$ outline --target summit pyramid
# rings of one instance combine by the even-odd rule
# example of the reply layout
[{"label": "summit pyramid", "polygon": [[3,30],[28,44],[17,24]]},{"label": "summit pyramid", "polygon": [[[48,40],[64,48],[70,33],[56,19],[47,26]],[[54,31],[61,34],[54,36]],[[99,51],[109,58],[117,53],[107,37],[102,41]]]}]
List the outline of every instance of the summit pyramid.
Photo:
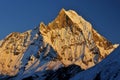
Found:
[{"label": "summit pyramid", "polygon": [[[11,76],[13,76],[12,79],[15,80],[21,80],[25,78],[29,77],[33,75],[36,75],[41,78],[42,74],[47,71],[50,70],[57,70],[61,68],[62,67],[67,67],[71,65],[76,65],[85,70],[97,64],[98,63],[113,51],[118,46],[117,44],[113,44],[101,35],[94,29],[90,23],[76,13],[75,11],[71,10],[66,11],[65,9],[62,9],[54,20],[47,25],[45,25],[42,21],[39,26],[31,30],[22,33],[16,32],[14,32],[10,34],[4,39],[0,41],[0,71],[1,77],[0,79],[7,79]],[[45,78],[41,79],[45,80]]]}]

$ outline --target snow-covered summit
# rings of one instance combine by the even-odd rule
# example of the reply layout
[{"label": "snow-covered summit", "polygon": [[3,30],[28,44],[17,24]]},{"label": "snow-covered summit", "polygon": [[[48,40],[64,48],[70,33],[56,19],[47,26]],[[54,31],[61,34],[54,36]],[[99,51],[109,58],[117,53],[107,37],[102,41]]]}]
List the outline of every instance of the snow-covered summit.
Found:
[{"label": "snow-covered summit", "polygon": [[[5,76],[0,78],[0,79],[4,79],[21,80],[28,77],[39,77],[38,79],[43,77],[42,74],[46,74],[43,72],[46,72],[50,70],[58,72],[60,70],[58,69],[65,71],[61,68],[67,67],[69,68],[65,68],[68,72],[74,68],[70,65],[76,65],[75,71],[76,70],[87,69],[97,64],[98,63],[113,51],[117,46],[116,44],[113,44],[102,36],[95,30],[93,28],[91,24],[85,20],[74,11],[72,10],[66,11],[62,9],[56,19],[47,25],[43,23],[42,23],[37,27],[32,30],[29,30],[23,33],[14,32],[10,34],[1,42],[0,43],[0,74]],[[70,72],[72,78],[72,72],[76,75],[76,72],[72,71],[71,74]],[[53,77],[57,74],[56,73],[52,75]],[[11,78],[8,77],[11,76],[15,76]],[[45,79],[45,78],[46,77],[42,78]],[[79,66],[80,68],[77,67]]]},{"label": "snow-covered summit", "polygon": [[84,69],[86,69],[92,66],[93,66],[99,62],[114,50],[117,46],[118,45],[114,45],[109,41],[99,34],[98,34],[96,30],[94,30],[91,24],[85,20],[74,11],[72,10],[66,11],[63,9],[62,9],[56,19],[47,25],[44,25],[42,22],[40,25],[40,31],[43,37],[44,41],[50,44],[57,53],[62,62],[67,66],[71,64],[75,64],[80,66]]}]

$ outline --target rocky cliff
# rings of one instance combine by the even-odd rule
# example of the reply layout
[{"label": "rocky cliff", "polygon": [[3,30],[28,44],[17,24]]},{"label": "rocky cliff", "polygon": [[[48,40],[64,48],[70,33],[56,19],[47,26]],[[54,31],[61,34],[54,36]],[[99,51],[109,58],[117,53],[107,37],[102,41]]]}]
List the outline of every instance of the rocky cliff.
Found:
[{"label": "rocky cliff", "polygon": [[92,26],[92,25],[80,16],[74,11],[72,10],[66,11],[62,9],[54,21],[53,21],[47,25],[43,24],[45,23],[40,23],[40,25],[32,30],[28,30],[28,31],[22,33],[14,32],[9,35],[4,39],[0,41],[0,74],[5,76],[1,77],[1,79],[7,78],[10,76],[16,76],[11,79],[17,79],[21,80],[22,79],[30,76],[37,72],[43,72],[49,70],[57,70],[62,67],[66,67],[71,65],[73,64],[78,66],[85,70],[97,64],[98,63],[108,55],[118,46],[117,44],[113,44],[98,33]]},{"label": "rocky cliff", "polygon": [[104,58],[112,51],[113,51],[116,46],[117,45],[112,45],[112,43],[110,42],[102,36],[95,31],[90,23],[86,21],[80,16],[75,12],[71,10],[67,11],[66,11],[63,9],[62,9],[57,17],[54,21],[50,23],[46,26],[42,23],[41,23],[40,27],[40,31],[43,37],[44,41],[50,44],[57,53],[63,64],[67,66],[74,63],[80,66],[84,69],[86,69],[94,65],[100,61]]}]

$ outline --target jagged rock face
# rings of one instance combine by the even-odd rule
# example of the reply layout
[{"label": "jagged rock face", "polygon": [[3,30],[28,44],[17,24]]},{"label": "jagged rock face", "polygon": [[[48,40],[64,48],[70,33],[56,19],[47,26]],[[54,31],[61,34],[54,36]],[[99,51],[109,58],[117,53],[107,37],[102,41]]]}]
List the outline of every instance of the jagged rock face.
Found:
[{"label": "jagged rock face", "polygon": [[[78,65],[79,66],[83,69],[87,69],[99,62],[114,50],[117,46],[118,45],[114,45],[99,34],[93,29],[90,23],[85,20],[75,12],[71,10],[67,11],[63,9],[62,9],[56,19],[52,22],[47,25],[44,25],[44,23],[41,23],[40,26],[39,26],[32,30],[27,31],[23,33],[18,33],[14,32],[7,36],[4,40],[0,41],[0,74],[5,75],[14,76],[16,76],[11,79],[20,80],[30,76],[36,73],[36,72],[40,72],[48,70],[56,70],[61,67],[66,67],[72,64]],[[4,78],[0,78],[1,79],[5,78],[3,77]]]},{"label": "jagged rock face", "polygon": [[116,51],[114,51],[99,63],[93,67],[91,67],[91,68],[86,70],[82,72],[77,73],[75,76],[72,76],[74,77],[68,80],[120,80],[120,46],[116,49],[114,50]]},{"label": "jagged rock face", "polygon": [[21,33],[14,33],[16,32],[12,33],[5,38],[2,42],[0,46],[0,70],[1,74],[9,74],[13,75],[17,73],[20,66],[20,61],[22,57],[23,53],[24,53],[28,46],[28,44],[27,40],[28,40],[30,36],[29,32]]},{"label": "jagged rock face", "polygon": [[67,66],[74,63],[80,66],[84,69],[86,69],[90,67],[95,65],[95,64],[99,62],[104,58],[112,51],[113,51],[116,46],[114,45],[99,34],[93,29],[90,23],[86,21],[80,16],[75,12],[71,10],[67,11],[66,12],[63,8],[57,17],[54,21],[50,23],[49,23],[46,27],[42,22],[40,26],[40,31],[43,37],[45,42],[49,43],[54,49],[56,51],[57,51],[59,57],[63,63],[63,64]]},{"label": "jagged rock face", "polygon": [[[25,74],[30,74],[30,75],[37,71],[41,71],[45,69],[46,70],[51,69],[53,70],[58,68],[62,66],[62,63],[60,61],[56,60],[56,53],[50,45],[44,42],[43,43],[43,39],[39,31],[39,27],[36,28],[23,33],[12,33],[5,38],[2,42],[0,48],[0,53],[1,51],[0,58],[0,71],[2,75],[6,75],[15,76],[17,73],[18,75],[15,79],[19,78],[20,79],[27,75]],[[57,65],[59,66],[54,66]]]}]

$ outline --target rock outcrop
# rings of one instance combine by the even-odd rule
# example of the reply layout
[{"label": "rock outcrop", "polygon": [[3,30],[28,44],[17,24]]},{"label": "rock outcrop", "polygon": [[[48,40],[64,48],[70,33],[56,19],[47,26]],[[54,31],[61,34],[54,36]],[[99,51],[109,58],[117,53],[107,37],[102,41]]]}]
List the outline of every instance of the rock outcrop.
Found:
[{"label": "rock outcrop", "polygon": [[71,65],[74,64],[79,66],[83,69],[87,69],[97,64],[98,63],[108,55],[118,46],[117,44],[113,44],[102,36],[95,30],[93,28],[91,24],[85,20],[74,11],[72,10],[66,11],[62,9],[56,19],[47,25],[43,24],[45,23],[40,23],[40,26],[39,26],[32,30],[27,31],[23,33],[19,33],[15,32],[8,35],[5,39],[0,42],[0,75],[16,76],[12,78],[15,79],[20,80],[22,79],[30,76],[37,72],[40,72],[48,70],[56,70],[62,67],[66,67]]}]

